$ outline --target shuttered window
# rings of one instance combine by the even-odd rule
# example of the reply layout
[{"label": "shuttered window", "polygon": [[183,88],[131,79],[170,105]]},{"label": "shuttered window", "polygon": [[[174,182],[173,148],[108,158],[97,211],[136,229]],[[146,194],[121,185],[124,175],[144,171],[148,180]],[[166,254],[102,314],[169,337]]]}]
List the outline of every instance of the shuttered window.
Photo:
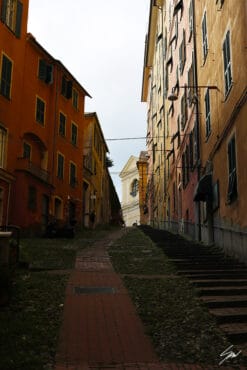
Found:
[{"label": "shuttered window", "polygon": [[42,125],[44,125],[45,121],[45,102],[39,98],[37,96],[36,101],[36,121]]},{"label": "shuttered window", "polygon": [[43,81],[47,84],[52,84],[53,80],[53,66],[45,61],[46,60],[40,59],[39,62],[39,68],[38,75],[39,79]]},{"label": "shuttered window", "polygon": [[71,131],[71,142],[73,145],[77,145],[78,127],[77,129],[77,126],[73,123],[72,122]]},{"label": "shuttered window", "polygon": [[23,10],[23,5],[20,1],[16,0],[2,0],[1,15],[1,21],[7,25],[15,34],[19,39],[21,35],[22,16]]},{"label": "shuttered window", "polygon": [[211,131],[211,119],[210,102],[210,98],[209,89],[207,89],[205,96],[205,117],[206,133],[206,137],[208,137],[210,135]]},{"label": "shuttered window", "polygon": [[70,185],[73,187],[77,186],[76,185],[76,165],[74,163],[70,162]]},{"label": "shuttered window", "polygon": [[202,24],[202,40],[203,54],[204,62],[205,62],[208,52],[208,44],[207,27],[207,23],[206,12],[205,12],[203,17]]},{"label": "shuttered window", "polygon": [[225,95],[228,95],[232,85],[232,79],[231,60],[230,41],[230,32],[228,31],[226,35],[226,37],[223,44],[223,51],[224,69],[225,89]]},{"label": "shuttered window", "polygon": [[2,58],[1,78],[1,82],[0,91],[2,95],[9,99],[10,99],[11,89],[12,70],[12,62],[5,56],[7,55],[3,55]]},{"label": "shuttered window", "polygon": [[233,136],[230,141],[228,145],[228,186],[227,199],[228,203],[230,203],[236,199],[238,194],[237,193],[237,177],[236,156],[236,151],[235,136]]},{"label": "shuttered window", "polygon": [[59,179],[63,179],[64,177],[64,156],[62,154],[58,153],[57,158],[57,176]]},{"label": "shuttered window", "polygon": [[59,118],[59,134],[64,137],[65,137],[66,133],[66,116],[62,113],[60,111]]}]

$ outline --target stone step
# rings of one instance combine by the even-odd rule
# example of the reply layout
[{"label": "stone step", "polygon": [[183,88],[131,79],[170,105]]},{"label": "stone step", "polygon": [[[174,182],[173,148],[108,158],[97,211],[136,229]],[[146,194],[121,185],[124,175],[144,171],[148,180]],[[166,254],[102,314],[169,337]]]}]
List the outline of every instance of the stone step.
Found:
[{"label": "stone step", "polygon": [[234,308],[228,308],[214,309],[210,309],[209,312],[215,317],[218,324],[235,323],[246,323],[246,328],[247,326],[247,308],[245,307],[236,307]]},{"label": "stone step", "polygon": [[223,324],[219,325],[219,328],[224,332],[226,336],[232,344],[239,344],[247,342],[247,324],[245,323],[234,323],[232,324]]},{"label": "stone step", "polygon": [[242,295],[226,296],[213,296],[207,295],[209,296],[201,296],[200,299],[209,309],[222,308],[231,308],[236,307],[234,308],[241,307],[247,307],[247,294],[246,296]]},{"label": "stone step", "polygon": [[[195,261],[189,261],[187,262],[179,262],[175,263],[177,269],[182,270],[208,270],[206,271],[214,270],[229,271],[234,269],[236,270],[240,270],[242,266],[237,265],[227,264],[223,262],[216,263],[212,263],[208,262],[204,263]],[[245,268],[244,270],[247,275],[247,271]]]},{"label": "stone step", "polygon": [[230,287],[215,287],[209,288],[211,287],[200,288],[196,288],[197,292],[199,296],[203,296],[207,295],[214,296],[223,296],[242,295],[247,295],[247,286],[242,286],[238,287],[232,286],[228,286]]},{"label": "stone step", "polygon": [[247,279],[247,273],[246,269],[234,270],[228,270],[220,269],[222,270],[217,269],[211,270],[202,270],[194,269],[186,270],[188,269],[184,270],[180,270],[176,272],[178,273],[176,274],[185,276],[189,279],[195,277],[195,276],[199,278],[206,279],[219,279],[217,278],[226,279]]},{"label": "stone step", "polygon": [[207,278],[209,277],[200,276],[199,278],[197,277],[188,277],[191,283],[197,287],[232,287],[232,286],[236,287],[243,286],[247,286],[247,279],[233,279],[235,280],[229,279],[216,279],[213,277]]}]

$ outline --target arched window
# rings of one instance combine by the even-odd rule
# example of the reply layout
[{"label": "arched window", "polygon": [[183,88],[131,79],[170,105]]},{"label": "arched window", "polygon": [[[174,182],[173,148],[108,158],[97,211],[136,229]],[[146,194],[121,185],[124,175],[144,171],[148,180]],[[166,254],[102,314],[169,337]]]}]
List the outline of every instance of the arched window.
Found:
[{"label": "arched window", "polygon": [[138,191],[138,186],[139,184],[137,179],[134,179],[132,183],[131,184],[130,195],[134,197],[137,195]]}]

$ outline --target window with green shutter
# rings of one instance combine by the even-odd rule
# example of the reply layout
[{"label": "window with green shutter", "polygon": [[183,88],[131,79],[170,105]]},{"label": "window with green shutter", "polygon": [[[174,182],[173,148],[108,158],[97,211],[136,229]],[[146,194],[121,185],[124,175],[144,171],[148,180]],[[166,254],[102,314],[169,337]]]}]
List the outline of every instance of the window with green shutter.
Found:
[{"label": "window with green shutter", "polygon": [[211,117],[210,102],[210,98],[209,89],[207,89],[205,96],[205,118],[206,132],[206,136],[207,138],[210,134],[211,132]]},{"label": "window with green shutter", "polygon": [[236,199],[238,195],[237,190],[237,177],[236,156],[236,152],[235,135],[234,135],[228,144],[228,186],[227,199],[228,203],[232,202]]},{"label": "window with green shutter", "polygon": [[62,154],[58,153],[57,158],[57,176],[59,179],[63,179],[64,177],[64,156]]},{"label": "window with green shutter", "polygon": [[73,187],[77,186],[76,185],[76,166],[75,164],[71,162],[70,165],[70,185]]},{"label": "window with green shutter", "polygon": [[205,12],[203,17],[202,24],[202,43],[203,51],[203,55],[204,63],[207,57],[208,51],[208,44],[207,27],[207,21],[206,12]]},{"label": "window with green shutter", "polygon": [[59,118],[59,134],[64,137],[65,137],[66,133],[66,116],[62,113],[60,111]]},{"label": "window with green shutter", "polygon": [[47,84],[52,84],[53,80],[53,66],[45,61],[46,60],[40,59],[39,62],[39,68],[38,75],[39,79],[43,81]]},{"label": "window with green shutter", "polygon": [[23,9],[23,5],[21,1],[17,0],[2,0],[1,15],[1,21],[5,24],[13,31],[16,36],[16,37],[20,38],[21,34],[22,17]]},{"label": "window with green shutter", "polygon": [[36,121],[41,124],[44,125],[45,119],[45,103],[44,101],[37,97],[36,100]]},{"label": "window with green shutter", "polygon": [[11,60],[7,58],[7,56],[3,54],[2,57],[1,79],[1,84],[0,89],[1,95],[5,96],[6,98],[10,99],[11,88],[12,70],[12,64]]},{"label": "window with green shutter", "polygon": [[76,146],[77,144],[78,129],[76,125],[73,123],[72,122],[71,129],[71,143]]},{"label": "window with green shutter", "polygon": [[230,32],[228,31],[225,38],[223,45],[223,53],[224,69],[225,89],[225,95],[227,96],[230,91],[232,84],[232,79],[231,60],[230,41]]}]

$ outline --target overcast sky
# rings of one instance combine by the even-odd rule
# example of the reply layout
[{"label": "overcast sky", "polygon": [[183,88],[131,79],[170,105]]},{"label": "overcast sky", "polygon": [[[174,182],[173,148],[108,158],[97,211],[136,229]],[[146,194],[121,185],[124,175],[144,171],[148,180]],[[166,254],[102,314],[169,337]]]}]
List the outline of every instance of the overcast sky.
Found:
[{"label": "overcast sky", "polygon": [[[28,32],[32,33],[40,44],[55,58],[61,61],[92,97],[92,99],[86,98],[86,112],[96,112],[106,139],[133,137],[142,137],[146,135],[146,104],[141,102],[141,94],[145,36],[147,32],[150,0],[69,0],[29,0],[29,15]],[[119,178],[119,173],[131,155],[139,156],[140,151],[145,149],[145,140],[130,140],[128,141],[106,141],[110,151],[110,157],[114,163],[114,167],[110,168],[115,186],[121,199],[121,182]]]}]

